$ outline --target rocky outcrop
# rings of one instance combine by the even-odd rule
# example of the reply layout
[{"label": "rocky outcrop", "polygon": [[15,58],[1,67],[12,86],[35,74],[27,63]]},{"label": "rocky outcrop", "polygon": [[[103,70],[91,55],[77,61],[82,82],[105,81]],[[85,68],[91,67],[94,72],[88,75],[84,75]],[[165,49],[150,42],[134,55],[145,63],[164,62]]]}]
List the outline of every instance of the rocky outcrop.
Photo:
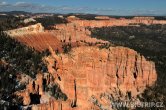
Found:
[{"label": "rocky outcrop", "polygon": [[[51,91],[47,89],[50,87],[52,87],[52,85],[56,84],[58,85],[54,79],[51,74],[47,73],[40,73],[40,72],[36,75],[36,79],[29,80],[28,82],[30,82],[26,85],[26,89],[19,91],[15,92],[15,96],[16,94],[18,97],[22,97],[23,98],[23,102],[24,108],[29,107],[35,107],[34,104],[38,106],[38,107],[42,106],[42,109],[44,104],[46,109],[48,106],[45,106],[48,105],[48,103],[53,103],[54,105],[51,105],[50,108],[52,108],[56,108],[53,106],[56,104],[62,101],[63,100],[56,100],[52,93],[53,90],[57,92],[57,88],[51,88]],[[67,101],[64,103],[68,103]],[[61,92],[60,90],[59,93]],[[69,105],[68,107],[70,107]]]},{"label": "rocky outcrop", "polygon": [[[137,95],[141,94],[145,90],[147,86],[154,86],[157,76],[154,62],[148,61],[142,56],[135,51],[127,48],[121,47],[111,47],[108,49],[100,49],[96,47],[84,47],[80,47],[72,49],[70,53],[66,54],[62,54],[56,55],[53,49],[49,47],[51,54],[50,56],[44,58],[48,66],[48,73],[40,73],[36,76],[36,80],[31,80],[24,91],[21,91],[17,93],[18,96],[23,97],[24,105],[32,104],[31,94],[38,94],[40,97],[40,103],[36,105],[31,105],[32,110],[42,110],[47,108],[49,110],[85,110],[106,108],[109,110],[112,108],[108,109],[111,101],[117,100],[124,100],[122,101],[128,100],[137,99]],[[54,84],[52,83],[58,84],[63,93],[67,95],[68,99],[65,101],[60,100],[56,100],[44,90],[43,82],[47,85]],[[111,100],[109,98],[107,97],[111,97]]]},{"label": "rocky outcrop", "polygon": [[[147,86],[151,86],[156,82],[157,76],[154,63],[146,60],[146,59],[135,51],[127,48],[121,47],[111,47],[108,49],[103,49],[101,50],[95,47],[80,47],[74,49],[68,54],[62,54],[59,56],[55,55],[51,49],[52,57],[45,58],[47,59],[49,72],[55,77],[55,82],[59,84],[62,91],[67,94],[68,98],[67,102],[61,102],[61,104],[57,105],[60,102],[54,101],[49,102],[50,104],[34,106],[40,110],[41,110],[46,106],[55,110],[59,107],[63,110],[67,110],[62,107],[64,103],[66,109],[68,110],[72,109],[87,110],[94,108],[99,109],[99,107],[108,107],[111,100],[106,99],[102,99],[105,95],[102,94],[109,94],[114,100],[119,99],[123,100],[132,99],[136,99],[137,95],[143,92]],[[102,105],[98,106],[94,106],[94,99]]]},{"label": "rocky outcrop", "polygon": [[54,35],[62,42],[81,42],[79,41],[93,43],[99,42],[102,43],[108,43],[107,41],[99,40],[101,39],[91,38],[91,32],[85,27],[80,26],[77,24],[73,23],[69,23],[67,24],[61,24],[54,26],[54,29],[56,29],[48,32],[55,34]]},{"label": "rocky outcrop", "polygon": [[36,20],[32,18],[26,18],[28,19],[24,19],[23,22],[26,24],[32,22],[36,22]]},{"label": "rocky outcrop", "polygon": [[27,26],[29,27],[18,28],[20,29],[9,30],[5,32],[11,36],[11,37],[15,37],[30,33],[34,33],[43,32],[44,31],[44,27],[40,24],[42,23],[36,23],[38,24]]}]

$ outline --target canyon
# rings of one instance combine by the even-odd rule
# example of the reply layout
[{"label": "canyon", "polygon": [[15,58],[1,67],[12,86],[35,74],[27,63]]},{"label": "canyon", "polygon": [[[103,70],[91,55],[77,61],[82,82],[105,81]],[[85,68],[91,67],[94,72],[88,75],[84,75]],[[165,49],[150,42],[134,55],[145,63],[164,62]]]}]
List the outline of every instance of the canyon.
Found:
[{"label": "canyon", "polygon": [[[5,32],[13,38],[20,42],[41,52],[48,49],[51,54],[43,58],[44,63],[47,64],[48,72],[43,73],[39,72],[34,79],[29,80],[27,85],[25,89],[20,91],[15,92],[16,95],[23,98],[23,104],[25,109],[29,107],[33,110],[116,110],[117,108],[111,107],[111,102],[118,101],[128,101],[141,102],[138,98],[144,91],[148,87],[153,87],[156,83],[157,77],[157,73],[155,63],[146,59],[143,55],[133,50],[126,47],[116,46],[112,46],[108,48],[104,48],[100,49],[99,46],[104,45],[111,45],[111,42],[91,37],[91,32],[88,28],[100,27],[121,26],[127,26],[134,25],[138,26],[141,24],[149,25],[158,24],[166,24],[166,20],[156,20],[152,17],[136,17],[132,19],[128,19],[122,18],[118,19],[105,17],[95,17],[99,20],[82,20],[74,16],[66,17],[68,23],[64,24],[59,24],[51,26],[51,30],[44,29],[44,27],[39,23],[30,26],[12,30]],[[71,44],[71,50],[67,53],[63,53],[63,46]],[[57,99],[51,95],[58,94],[60,98]],[[36,97],[38,101],[34,103],[32,96]],[[59,53],[54,52],[58,49]],[[56,88],[52,89],[53,86],[56,86]],[[48,90],[47,92],[46,87]]]}]

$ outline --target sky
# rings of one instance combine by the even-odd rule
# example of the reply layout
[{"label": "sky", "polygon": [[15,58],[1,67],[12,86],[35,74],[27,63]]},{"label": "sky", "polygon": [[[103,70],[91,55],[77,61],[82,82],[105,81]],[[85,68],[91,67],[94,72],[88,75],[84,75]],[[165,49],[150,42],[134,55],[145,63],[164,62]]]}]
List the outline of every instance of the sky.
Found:
[{"label": "sky", "polygon": [[166,16],[166,0],[0,0],[0,12],[7,11],[26,11],[36,13],[40,12],[43,13],[64,13],[62,14],[71,13],[84,13],[104,15],[159,15]]}]

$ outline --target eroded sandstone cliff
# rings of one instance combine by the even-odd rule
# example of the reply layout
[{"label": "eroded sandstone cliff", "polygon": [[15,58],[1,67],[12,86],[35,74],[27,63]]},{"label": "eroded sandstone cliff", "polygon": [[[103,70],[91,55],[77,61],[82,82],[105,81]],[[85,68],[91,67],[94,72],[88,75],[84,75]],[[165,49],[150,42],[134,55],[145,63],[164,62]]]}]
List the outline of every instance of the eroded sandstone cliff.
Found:
[{"label": "eroded sandstone cliff", "polygon": [[[53,110],[87,110],[96,109],[94,110],[103,109],[111,109],[110,104],[111,101],[122,100],[122,101],[129,100],[137,100],[137,95],[139,95],[145,90],[147,86],[154,86],[157,76],[154,63],[145,59],[145,57],[139,54],[135,51],[128,48],[120,47],[111,47],[108,49],[100,49],[96,47],[90,46],[82,46],[78,47],[77,43],[80,42],[84,44],[89,43],[95,43],[99,42],[104,44],[109,42],[107,42],[99,39],[91,38],[91,32],[86,28],[89,27],[118,26],[125,26],[133,23],[140,24],[138,23],[151,24],[166,24],[166,21],[158,21],[151,18],[136,18],[128,20],[129,19],[119,19],[99,20],[100,21],[92,20],[81,20],[77,18],[70,17],[70,23],[64,24],[60,24],[53,26],[54,30],[45,30],[44,33],[42,28],[38,29],[39,28],[33,29],[25,28],[18,30],[14,30],[9,33],[15,38],[21,42],[36,49],[37,50],[42,51],[49,48],[51,55],[43,59],[47,65],[48,69],[48,73],[39,73],[36,77],[36,79],[30,81],[25,90],[16,92],[16,94],[21,97],[23,97],[23,104],[27,107],[32,107],[32,110],[46,110],[44,109]],[[76,43],[77,48],[73,48],[69,53],[65,54],[61,53],[57,55],[54,50],[58,49],[61,50],[62,45],[68,43],[72,44]],[[36,101],[31,97],[36,97]]]},{"label": "eroded sandstone cliff", "polygon": [[57,51],[62,52],[62,44],[58,38],[57,40],[57,38],[54,34],[47,32],[39,32],[37,33],[26,33],[22,35],[16,37],[16,39],[20,42],[21,42],[35,49],[36,50],[40,51],[44,51],[44,50],[48,49],[49,46],[53,48],[55,50],[59,50]]},{"label": "eroded sandstone cliff", "polygon": [[[137,95],[143,92],[147,86],[152,86],[156,82],[157,76],[154,63],[150,61],[148,61],[142,56],[135,51],[127,48],[121,47],[111,47],[108,49],[103,49],[101,50],[96,47],[80,47],[72,49],[70,53],[66,54],[62,54],[56,55],[54,51],[50,47],[51,56],[46,57],[45,60],[48,64],[48,68],[49,74],[39,74],[35,82],[35,87],[33,86],[33,82],[30,83],[25,91],[29,92],[23,92],[24,95],[22,95],[25,99],[25,105],[29,105],[31,101],[28,94],[33,93],[37,93],[42,96],[41,101],[43,97],[47,97],[47,101],[41,104],[37,105],[32,105],[32,110],[42,110],[46,108],[49,110],[70,110],[75,109],[79,110],[102,109],[112,109],[109,107],[111,102],[119,99],[124,100],[132,100],[137,99]],[[58,84],[62,92],[66,94],[68,98],[66,101],[56,100],[46,95],[48,94],[43,89],[43,80],[44,76],[47,83],[45,84],[47,85],[52,82]],[[111,99],[107,98],[110,97]]]},{"label": "eroded sandstone cliff", "polygon": [[152,17],[134,17],[133,19],[129,19],[121,18],[119,19],[111,18],[107,20],[80,20],[76,19],[72,20],[69,19],[69,21],[78,25],[82,27],[90,27],[92,28],[97,27],[101,27],[116,26],[126,26],[134,24],[144,24],[148,25],[159,24],[166,24],[166,20],[156,20]]},{"label": "eroded sandstone cliff", "polygon": [[55,30],[48,31],[54,34],[60,41],[65,42],[81,42],[79,41],[86,43],[84,42],[93,43],[99,42],[102,43],[108,43],[107,41],[99,40],[101,39],[91,38],[91,33],[86,27],[82,26],[81,26],[78,24],[73,23],[70,23],[66,24],[61,24],[54,26],[54,28]]}]

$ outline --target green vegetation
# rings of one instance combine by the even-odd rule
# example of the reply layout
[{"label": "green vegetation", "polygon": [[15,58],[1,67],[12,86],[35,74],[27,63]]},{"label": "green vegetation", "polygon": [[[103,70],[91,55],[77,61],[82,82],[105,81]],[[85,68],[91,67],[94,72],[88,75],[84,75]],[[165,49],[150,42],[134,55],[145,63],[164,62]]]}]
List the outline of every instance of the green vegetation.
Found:
[{"label": "green vegetation", "polygon": [[70,43],[62,45],[63,51],[65,53],[69,53],[67,52],[71,51],[72,47]]},{"label": "green vegetation", "polygon": [[5,30],[9,30],[23,27],[34,24],[37,22],[32,22],[25,24],[23,21],[22,23],[23,19],[24,19],[26,18],[17,17],[11,16],[13,15],[9,15],[7,16],[0,16],[0,23],[1,29]]},{"label": "green vegetation", "polygon": [[[45,66],[42,61],[42,53],[37,52],[34,50],[30,48],[29,48],[13,39],[1,32],[0,35],[0,52],[1,50],[0,56],[1,60],[3,60],[8,63],[15,69],[12,71],[26,73],[28,75],[32,77],[34,77],[38,70],[41,70],[43,66]],[[11,72],[10,70],[9,73]]]},{"label": "green vegetation", "polygon": [[40,71],[43,72],[47,72],[47,66],[43,63],[42,59],[43,55],[47,55],[46,52],[40,53],[18,42],[14,39],[11,38],[7,35],[1,31],[0,32],[0,99],[6,101],[10,104],[13,104],[14,97],[13,94],[15,91],[22,90],[25,88],[25,85],[20,84],[16,76],[23,73],[32,77],[33,78],[35,78],[36,74]]},{"label": "green vegetation", "polygon": [[47,16],[43,18],[36,18],[36,21],[41,23],[45,28],[46,29],[51,29],[49,30],[53,29],[50,27],[53,26],[57,24],[66,23],[67,23],[67,20],[64,19],[57,16],[58,15],[55,15],[51,16]]}]

